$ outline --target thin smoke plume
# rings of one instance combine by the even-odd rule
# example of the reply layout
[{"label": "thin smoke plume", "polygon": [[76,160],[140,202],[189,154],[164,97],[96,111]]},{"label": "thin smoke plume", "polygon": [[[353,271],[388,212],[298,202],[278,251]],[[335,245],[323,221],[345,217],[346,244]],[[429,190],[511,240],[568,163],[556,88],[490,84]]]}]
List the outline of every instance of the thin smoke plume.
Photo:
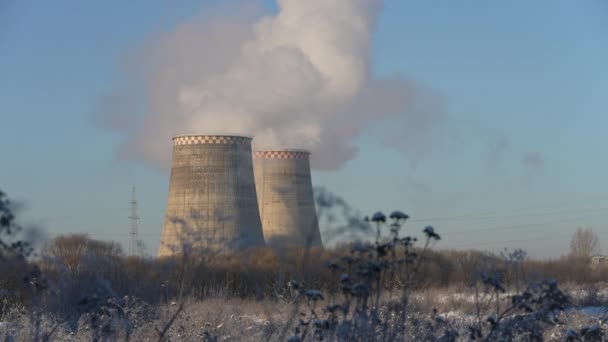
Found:
[{"label": "thin smoke plume", "polygon": [[524,155],[522,159],[522,163],[527,170],[531,172],[536,171],[542,171],[544,168],[544,159],[542,155],[538,152],[529,152]]},{"label": "thin smoke plume", "polygon": [[[304,148],[312,151],[312,167],[327,170],[337,169],[358,154],[356,139],[373,126],[383,133],[379,140],[403,153],[407,158],[418,159],[429,147],[431,130],[444,119],[434,99],[426,90],[398,75],[383,78],[375,77],[371,71],[371,43],[376,20],[381,9],[381,2],[373,0],[278,0],[278,13],[267,16],[252,15],[247,11],[237,15],[203,14],[180,24],[172,31],[152,39],[134,54],[132,63],[125,68],[126,82],[103,101],[102,118],[105,124],[123,133],[125,138],[118,151],[121,158],[142,160],[165,168],[170,162],[171,136],[183,134],[241,134],[254,136],[254,148]],[[134,98],[141,98],[146,105],[138,106],[132,103]]]}]

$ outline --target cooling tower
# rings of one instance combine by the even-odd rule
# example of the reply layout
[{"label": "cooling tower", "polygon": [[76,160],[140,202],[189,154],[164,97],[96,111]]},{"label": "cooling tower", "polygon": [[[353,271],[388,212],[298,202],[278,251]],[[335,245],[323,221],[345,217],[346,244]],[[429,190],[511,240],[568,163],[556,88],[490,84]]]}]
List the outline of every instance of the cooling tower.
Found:
[{"label": "cooling tower", "polygon": [[251,138],[238,136],[218,135],[198,135],[196,136],[180,136],[173,138],[173,155],[166,215],[158,255],[165,256],[179,254],[186,248],[221,250],[239,250],[252,246],[264,245],[264,241],[255,189],[252,159]]},{"label": "cooling tower", "polygon": [[291,244],[305,247],[316,246],[322,246],[322,244],[314,202],[311,180],[309,157],[309,152],[300,150],[266,150],[264,151],[256,151],[254,157],[254,164],[257,195],[264,236],[267,244],[276,245],[282,245]]}]

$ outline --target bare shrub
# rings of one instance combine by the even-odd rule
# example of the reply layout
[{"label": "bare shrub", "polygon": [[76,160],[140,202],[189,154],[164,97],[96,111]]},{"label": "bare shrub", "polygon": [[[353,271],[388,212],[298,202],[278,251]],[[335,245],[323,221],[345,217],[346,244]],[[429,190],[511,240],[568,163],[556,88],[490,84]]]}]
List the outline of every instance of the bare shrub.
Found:
[{"label": "bare shrub", "polygon": [[596,233],[590,228],[583,228],[579,227],[574,233],[570,243],[570,255],[574,257],[581,258],[589,258],[594,255],[599,253],[600,251],[599,239]]}]

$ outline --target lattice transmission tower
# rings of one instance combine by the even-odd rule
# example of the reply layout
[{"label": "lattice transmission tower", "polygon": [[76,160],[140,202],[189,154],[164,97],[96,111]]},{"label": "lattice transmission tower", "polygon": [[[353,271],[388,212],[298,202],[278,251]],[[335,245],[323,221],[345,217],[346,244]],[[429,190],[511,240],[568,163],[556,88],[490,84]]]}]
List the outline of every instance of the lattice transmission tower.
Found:
[{"label": "lattice transmission tower", "polygon": [[132,193],[130,205],[131,211],[129,218],[131,222],[130,229],[130,235],[128,253],[130,255],[134,255],[139,254],[139,246],[138,225],[139,217],[137,213],[136,187],[132,187]]}]

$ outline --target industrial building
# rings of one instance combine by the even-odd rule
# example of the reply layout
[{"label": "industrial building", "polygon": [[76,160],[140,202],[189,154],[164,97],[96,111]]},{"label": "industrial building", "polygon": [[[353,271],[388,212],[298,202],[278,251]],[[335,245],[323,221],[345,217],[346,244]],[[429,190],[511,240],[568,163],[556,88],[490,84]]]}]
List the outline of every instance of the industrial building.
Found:
[{"label": "industrial building", "polygon": [[264,241],[254,181],[251,141],[249,137],[226,135],[190,135],[173,137],[173,154],[166,214],[158,253],[160,257],[184,253],[184,249],[197,251],[212,250],[229,251],[264,245]]},{"label": "industrial building", "polygon": [[258,151],[254,152],[254,170],[257,196],[265,241],[270,245],[295,245],[303,247],[322,246],[317,215],[314,202],[310,171],[309,152],[302,150],[288,150],[282,149]]}]

